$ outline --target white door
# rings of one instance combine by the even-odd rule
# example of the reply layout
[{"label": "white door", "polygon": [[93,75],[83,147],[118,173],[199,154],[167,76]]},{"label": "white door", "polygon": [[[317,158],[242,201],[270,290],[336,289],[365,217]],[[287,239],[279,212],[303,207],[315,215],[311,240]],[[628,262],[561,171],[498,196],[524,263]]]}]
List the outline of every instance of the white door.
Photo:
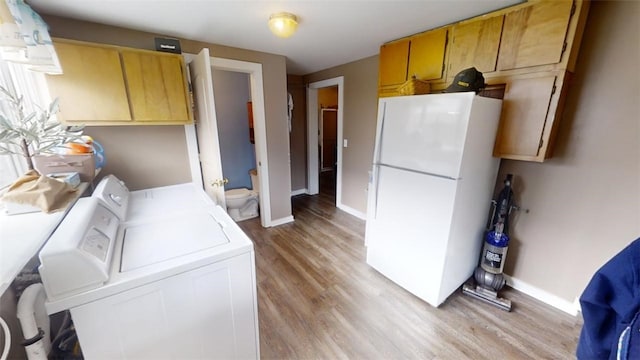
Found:
[{"label": "white door", "polygon": [[217,122],[214,101],[214,95],[211,71],[210,55],[208,48],[204,48],[189,64],[190,71],[196,106],[196,128],[199,150],[199,160],[200,160],[205,191],[211,196],[214,201],[224,209],[226,208],[224,184],[226,183],[222,171]]}]

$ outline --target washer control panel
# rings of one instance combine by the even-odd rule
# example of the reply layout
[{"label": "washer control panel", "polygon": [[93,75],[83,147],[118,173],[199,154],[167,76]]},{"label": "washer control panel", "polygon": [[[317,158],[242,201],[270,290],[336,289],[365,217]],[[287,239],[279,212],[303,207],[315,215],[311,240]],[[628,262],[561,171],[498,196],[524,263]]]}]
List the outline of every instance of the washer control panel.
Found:
[{"label": "washer control panel", "polygon": [[106,207],[108,207],[112,212],[116,214],[121,221],[124,221],[126,218],[130,193],[124,182],[111,174],[104,177],[98,184],[91,197],[96,197],[100,199]]},{"label": "washer control panel", "polygon": [[111,263],[120,219],[97,198],[88,197],[79,199],[60,224],[39,253],[40,265],[39,270],[47,296],[51,300],[65,297],[98,287],[108,281]]},{"label": "washer control panel", "polygon": [[110,211],[101,205],[97,205],[88,230],[85,235],[80,248],[84,251],[94,256],[104,263],[107,259],[108,252],[115,238],[118,224],[118,218]]}]

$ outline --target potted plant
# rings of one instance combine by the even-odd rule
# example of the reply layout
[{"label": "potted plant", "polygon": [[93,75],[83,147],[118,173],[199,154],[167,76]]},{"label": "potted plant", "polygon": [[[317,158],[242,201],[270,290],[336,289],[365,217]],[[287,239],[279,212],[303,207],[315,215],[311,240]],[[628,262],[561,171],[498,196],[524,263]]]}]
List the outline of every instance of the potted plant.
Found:
[{"label": "potted plant", "polygon": [[16,95],[0,86],[0,123],[0,155],[17,154],[24,157],[30,170],[34,169],[32,157],[43,153],[52,153],[63,144],[80,139],[84,127],[66,127],[51,116],[58,111],[58,102],[56,98],[45,110],[33,103],[33,112],[25,109],[25,97]]}]

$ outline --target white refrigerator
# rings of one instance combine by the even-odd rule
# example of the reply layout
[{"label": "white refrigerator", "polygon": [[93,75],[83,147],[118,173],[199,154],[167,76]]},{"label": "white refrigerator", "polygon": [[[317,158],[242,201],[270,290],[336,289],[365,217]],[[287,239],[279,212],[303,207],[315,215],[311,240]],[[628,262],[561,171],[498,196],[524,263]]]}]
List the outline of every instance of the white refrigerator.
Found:
[{"label": "white refrigerator", "polygon": [[367,263],[386,277],[433,306],[438,306],[471,276],[478,263],[483,231],[486,225],[500,160],[493,157],[492,153],[501,110],[502,100],[476,96],[473,92],[460,93],[436,94],[383,98],[379,100],[376,138],[371,176],[369,186],[365,243],[367,248]]}]

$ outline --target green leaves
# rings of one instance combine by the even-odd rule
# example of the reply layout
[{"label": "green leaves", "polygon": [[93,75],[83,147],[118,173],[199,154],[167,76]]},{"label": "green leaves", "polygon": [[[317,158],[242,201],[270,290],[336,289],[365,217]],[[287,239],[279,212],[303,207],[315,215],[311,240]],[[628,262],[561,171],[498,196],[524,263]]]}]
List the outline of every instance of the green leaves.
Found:
[{"label": "green leaves", "polygon": [[[84,127],[66,127],[56,120],[51,118],[59,109],[58,98],[51,102],[45,110],[35,104],[31,104],[32,111],[26,113],[24,96],[17,96],[1,86],[0,88],[0,140],[0,154],[16,154],[28,157],[42,153],[51,152],[57,147],[69,142],[80,139]],[[26,143],[28,149],[23,150],[22,141]]]}]

